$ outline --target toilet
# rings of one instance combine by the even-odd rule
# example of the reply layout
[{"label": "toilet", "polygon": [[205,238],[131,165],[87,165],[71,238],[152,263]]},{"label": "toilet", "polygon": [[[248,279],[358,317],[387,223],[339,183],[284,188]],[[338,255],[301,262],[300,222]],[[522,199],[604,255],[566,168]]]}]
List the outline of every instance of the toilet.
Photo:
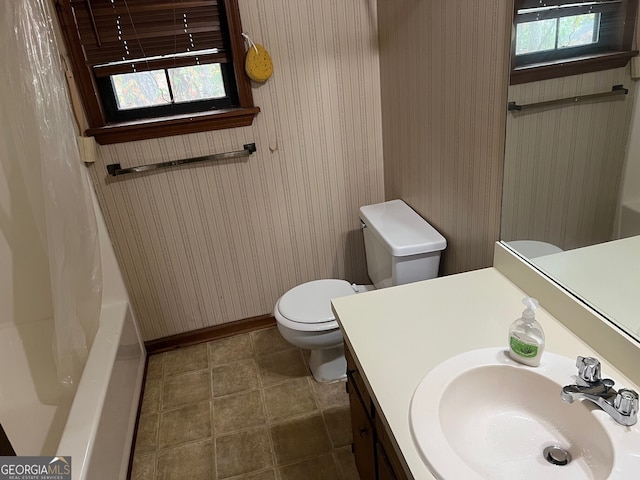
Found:
[{"label": "toilet", "polygon": [[[420,281],[437,277],[441,251],[446,248],[446,239],[405,203],[401,199],[360,207],[361,228],[363,232],[368,275],[376,289]],[[331,299],[356,294],[374,287],[353,285],[342,279],[322,279],[301,284],[284,293],[276,303],[274,310],[278,330],[285,340],[297,347],[310,350],[309,367],[316,381],[329,382],[346,378],[346,362],[344,354],[343,338],[337,321],[331,308]]]},{"label": "toilet", "polygon": [[640,235],[640,200],[630,200],[622,203],[621,208],[621,214],[619,228],[619,238],[625,238]]},{"label": "toilet", "polygon": [[563,250],[555,245],[546,242],[530,240],[518,240],[506,242],[512,248],[525,257],[531,259],[553,254],[563,252]]}]

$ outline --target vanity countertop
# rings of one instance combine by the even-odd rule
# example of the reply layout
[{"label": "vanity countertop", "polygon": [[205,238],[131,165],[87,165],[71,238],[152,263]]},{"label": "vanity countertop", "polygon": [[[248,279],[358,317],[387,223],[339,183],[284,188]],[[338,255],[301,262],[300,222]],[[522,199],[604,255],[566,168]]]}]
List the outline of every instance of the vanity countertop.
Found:
[{"label": "vanity countertop", "polygon": [[[412,439],[409,424],[409,407],[414,390],[425,375],[442,361],[463,352],[486,347],[506,346],[509,326],[521,314],[524,307],[520,301],[527,295],[495,268],[490,268],[334,299],[332,303],[343,332],[377,407],[381,411],[412,476],[417,480],[434,478],[419,456]],[[543,303],[537,314],[546,336],[546,350],[574,358],[578,356],[595,356],[601,360],[603,376],[615,377],[623,387],[637,388],[602,357],[584,343],[566,327],[546,312]]]}]

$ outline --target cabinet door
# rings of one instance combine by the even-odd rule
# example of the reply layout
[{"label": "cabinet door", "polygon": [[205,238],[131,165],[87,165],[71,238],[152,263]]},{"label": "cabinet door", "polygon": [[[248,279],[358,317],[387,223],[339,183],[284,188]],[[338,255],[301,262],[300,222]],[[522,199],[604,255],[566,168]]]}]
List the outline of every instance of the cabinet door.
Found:
[{"label": "cabinet door", "polygon": [[359,397],[354,388],[350,388],[349,393],[353,440],[353,450],[355,457],[356,466],[361,480],[375,480],[375,457],[373,427]]},{"label": "cabinet door", "polygon": [[348,348],[345,349],[345,354],[347,361],[347,373],[350,386],[356,389],[363,403],[365,409],[369,417],[373,417],[373,405],[369,393],[362,377],[356,365],[352,355]]},{"label": "cabinet door", "polygon": [[398,480],[395,474],[391,465],[388,457],[384,449],[380,443],[376,443],[377,469],[378,475],[376,480]]},{"label": "cabinet door", "polygon": [[[374,425],[376,433],[376,438],[378,463],[379,479],[384,480],[390,479],[395,480],[408,480],[400,459],[396,453],[385,427],[381,420],[380,415],[376,415]],[[383,471],[388,476],[381,475]]]}]

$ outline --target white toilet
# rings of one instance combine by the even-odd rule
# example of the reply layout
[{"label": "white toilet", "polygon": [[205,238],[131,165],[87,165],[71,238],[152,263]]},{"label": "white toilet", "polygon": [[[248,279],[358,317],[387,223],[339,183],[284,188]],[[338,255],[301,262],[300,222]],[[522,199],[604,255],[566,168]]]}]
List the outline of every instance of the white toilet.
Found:
[{"label": "white toilet", "polygon": [[[446,248],[446,239],[400,199],[359,208],[364,239],[368,273],[376,288],[381,288],[435,278],[439,270],[440,252]],[[309,366],[314,378],[320,382],[329,382],[346,377],[346,361],[344,355],[343,338],[331,308],[331,299],[366,291],[367,287],[352,285],[344,280],[324,279],[305,283],[289,290],[277,301],[274,311],[278,329],[286,340],[297,347],[311,350]]]},{"label": "white toilet", "polygon": [[555,245],[546,242],[530,240],[518,240],[506,242],[507,244],[519,253],[527,258],[531,259],[562,252],[564,251]]}]

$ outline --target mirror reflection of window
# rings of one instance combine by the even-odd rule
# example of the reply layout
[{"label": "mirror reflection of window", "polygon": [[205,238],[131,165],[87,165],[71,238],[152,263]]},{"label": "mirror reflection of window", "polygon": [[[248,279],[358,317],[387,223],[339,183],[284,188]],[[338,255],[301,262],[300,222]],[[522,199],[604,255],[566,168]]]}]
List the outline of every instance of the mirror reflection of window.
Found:
[{"label": "mirror reflection of window", "polygon": [[534,53],[588,45],[597,44],[599,39],[600,14],[590,14],[576,15],[554,19],[547,19],[519,24],[516,29],[516,56]]},{"label": "mirror reflection of window", "polygon": [[636,53],[632,48],[636,12],[638,4],[637,0],[594,0],[590,1],[568,0],[515,0],[512,43],[512,64],[510,85],[518,84],[620,67],[625,65]]}]

